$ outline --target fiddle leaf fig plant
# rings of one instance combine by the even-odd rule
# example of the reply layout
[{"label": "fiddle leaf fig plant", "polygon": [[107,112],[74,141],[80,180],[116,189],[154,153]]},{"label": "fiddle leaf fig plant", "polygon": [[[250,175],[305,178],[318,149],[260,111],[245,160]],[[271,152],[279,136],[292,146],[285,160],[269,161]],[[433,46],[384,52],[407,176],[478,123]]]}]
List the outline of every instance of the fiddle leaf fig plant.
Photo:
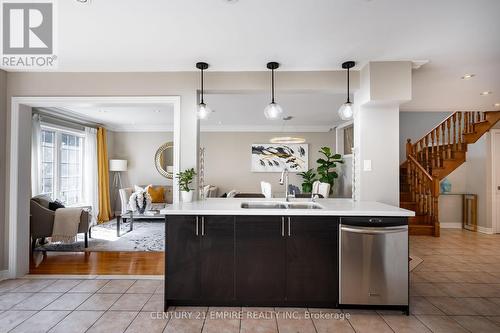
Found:
[{"label": "fiddle leaf fig plant", "polygon": [[175,177],[179,180],[179,184],[181,191],[188,192],[192,191],[189,187],[189,186],[192,182],[194,177],[196,173],[193,167],[184,171],[179,172]]},{"label": "fiddle leaf fig plant", "polygon": [[316,174],[315,174],[313,169],[310,169],[306,172],[301,172],[297,174],[303,178],[302,188],[302,192],[305,193],[311,193],[312,191],[313,182],[316,180]]},{"label": "fiddle leaf fig plant", "polygon": [[330,184],[330,194],[333,190],[333,186],[336,178],[338,178],[338,174],[336,171],[337,163],[344,163],[341,155],[333,153],[329,147],[322,147],[319,151],[324,157],[317,160],[318,165],[317,170],[319,177],[319,181]]}]

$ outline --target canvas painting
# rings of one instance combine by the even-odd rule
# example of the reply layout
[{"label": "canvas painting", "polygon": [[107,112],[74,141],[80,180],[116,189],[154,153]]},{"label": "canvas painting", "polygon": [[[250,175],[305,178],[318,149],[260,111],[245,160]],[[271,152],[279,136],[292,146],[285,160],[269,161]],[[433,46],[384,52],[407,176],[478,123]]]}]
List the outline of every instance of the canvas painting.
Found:
[{"label": "canvas painting", "polygon": [[282,172],[285,167],[291,172],[302,172],[308,170],[308,144],[252,144],[251,172]]}]

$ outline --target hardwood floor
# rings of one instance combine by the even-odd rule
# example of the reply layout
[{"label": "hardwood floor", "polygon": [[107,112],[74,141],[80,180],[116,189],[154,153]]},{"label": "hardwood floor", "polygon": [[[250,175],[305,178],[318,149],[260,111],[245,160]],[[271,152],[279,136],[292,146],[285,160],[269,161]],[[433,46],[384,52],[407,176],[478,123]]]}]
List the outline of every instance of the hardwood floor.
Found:
[{"label": "hardwood floor", "polygon": [[164,275],[164,252],[47,252],[43,253],[35,252],[30,259],[30,274],[91,274],[106,275],[110,274],[115,275]]}]

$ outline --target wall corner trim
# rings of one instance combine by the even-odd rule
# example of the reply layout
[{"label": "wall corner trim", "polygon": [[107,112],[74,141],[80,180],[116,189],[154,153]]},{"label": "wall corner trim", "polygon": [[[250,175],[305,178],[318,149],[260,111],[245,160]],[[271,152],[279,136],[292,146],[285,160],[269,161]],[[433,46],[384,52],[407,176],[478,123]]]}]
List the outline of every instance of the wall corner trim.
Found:
[{"label": "wall corner trim", "polygon": [[493,228],[484,227],[480,226],[477,226],[477,231],[481,233],[488,234],[494,234],[493,229]]}]

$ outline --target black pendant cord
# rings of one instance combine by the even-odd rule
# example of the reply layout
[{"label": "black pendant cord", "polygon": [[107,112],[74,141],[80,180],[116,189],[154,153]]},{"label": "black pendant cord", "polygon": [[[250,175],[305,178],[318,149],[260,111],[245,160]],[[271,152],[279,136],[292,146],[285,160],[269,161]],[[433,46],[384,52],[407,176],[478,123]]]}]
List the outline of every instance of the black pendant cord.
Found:
[{"label": "black pendant cord", "polygon": [[203,74],[204,70],[202,68],[201,71],[201,104],[204,104],[204,79]]},{"label": "black pendant cord", "polygon": [[271,79],[272,83],[272,102],[270,103],[274,104],[275,103],[274,94],[274,69],[272,69],[272,81]]},{"label": "black pendant cord", "polygon": [[350,103],[350,89],[349,91],[350,84],[349,77],[350,79],[349,70],[351,69],[347,68],[347,103]]}]

